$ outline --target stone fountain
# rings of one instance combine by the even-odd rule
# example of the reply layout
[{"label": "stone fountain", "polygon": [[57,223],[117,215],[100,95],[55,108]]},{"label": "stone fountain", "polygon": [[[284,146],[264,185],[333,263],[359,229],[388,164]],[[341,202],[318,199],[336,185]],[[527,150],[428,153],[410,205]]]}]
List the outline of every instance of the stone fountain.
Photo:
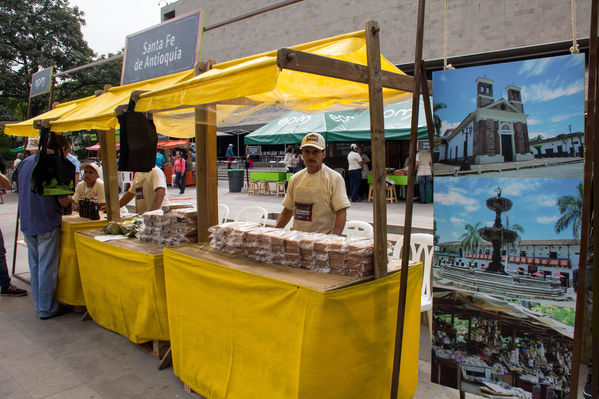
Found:
[{"label": "stone fountain", "polygon": [[501,222],[501,213],[509,211],[513,204],[511,200],[501,196],[501,187],[496,188],[496,196],[487,198],[486,203],[487,207],[496,213],[495,221],[493,227],[485,227],[478,230],[479,235],[484,239],[491,242],[493,247],[492,258],[491,262],[487,267],[486,272],[503,274],[507,274],[501,261],[501,247],[511,244],[517,240],[517,232],[504,228]]}]

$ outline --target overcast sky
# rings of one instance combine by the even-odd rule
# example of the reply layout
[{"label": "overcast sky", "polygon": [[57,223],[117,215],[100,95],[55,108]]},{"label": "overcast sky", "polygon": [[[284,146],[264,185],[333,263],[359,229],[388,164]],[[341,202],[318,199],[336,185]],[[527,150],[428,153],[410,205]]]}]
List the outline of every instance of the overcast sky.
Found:
[{"label": "overcast sky", "polygon": [[70,6],[78,6],[85,14],[86,25],[82,27],[84,37],[88,44],[98,55],[110,53],[115,53],[124,48],[126,36],[153,26],[160,23],[160,8],[167,4],[164,0],[160,1],[161,7],[158,0],[69,0]]}]

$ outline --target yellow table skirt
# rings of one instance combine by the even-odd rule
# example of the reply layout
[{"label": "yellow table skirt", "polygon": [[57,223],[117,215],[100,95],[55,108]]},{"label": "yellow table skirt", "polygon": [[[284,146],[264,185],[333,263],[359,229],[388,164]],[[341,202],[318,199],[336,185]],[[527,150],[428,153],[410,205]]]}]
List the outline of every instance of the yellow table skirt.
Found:
[{"label": "yellow table skirt", "polygon": [[[100,242],[89,236],[78,233],[75,237],[82,286],[85,297],[87,309],[94,321],[103,327],[123,335],[136,344],[154,340],[169,340],[169,336],[162,254],[151,254],[136,250],[122,248],[122,245],[133,244],[144,245],[135,239]],[[118,241],[128,241],[123,244]]]},{"label": "yellow table skirt", "polygon": [[[207,399],[282,399],[297,398],[308,399],[389,398],[390,392],[400,272],[382,279],[327,292],[323,292],[267,277],[261,276],[203,260],[166,248],[164,254],[166,288],[174,372],[181,380]],[[409,276],[405,318],[406,326],[403,344],[399,398],[410,398],[415,394],[417,381],[422,267],[421,263],[409,269]]]},{"label": "yellow table skirt", "polygon": [[75,215],[64,216],[61,226],[61,250],[58,277],[55,299],[60,302],[70,305],[77,306],[85,306],[85,299],[82,290],[74,236],[76,232],[100,228],[106,224],[107,220],[92,221],[86,218],[82,218]]}]

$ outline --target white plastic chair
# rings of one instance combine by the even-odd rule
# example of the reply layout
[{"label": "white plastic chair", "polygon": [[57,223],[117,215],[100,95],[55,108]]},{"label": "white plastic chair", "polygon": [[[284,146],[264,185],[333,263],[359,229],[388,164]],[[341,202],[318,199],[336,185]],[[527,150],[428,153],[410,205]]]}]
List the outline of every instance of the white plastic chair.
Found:
[{"label": "white plastic chair", "polygon": [[346,222],[346,223],[342,234],[349,238],[374,238],[373,226],[368,223],[362,221],[354,220],[350,220]]},{"label": "white plastic chair", "polygon": [[259,223],[265,226],[266,221],[268,218],[268,212],[265,208],[258,206],[251,206],[240,209],[235,218],[235,222],[245,222],[243,221],[250,222]]},{"label": "white plastic chair", "polygon": [[219,203],[218,206],[218,218],[219,224],[222,224],[226,222],[230,211],[229,207],[227,205]]},{"label": "white plastic chair", "polygon": [[[432,340],[432,265],[434,248],[433,239],[433,235],[429,234],[421,234],[415,233],[410,236],[410,253],[409,260],[423,261],[423,277],[421,295],[421,312],[426,312],[430,336]],[[392,257],[394,259],[401,259],[400,255],[403,247],[403,237],[400,238],[395,245]]]}]

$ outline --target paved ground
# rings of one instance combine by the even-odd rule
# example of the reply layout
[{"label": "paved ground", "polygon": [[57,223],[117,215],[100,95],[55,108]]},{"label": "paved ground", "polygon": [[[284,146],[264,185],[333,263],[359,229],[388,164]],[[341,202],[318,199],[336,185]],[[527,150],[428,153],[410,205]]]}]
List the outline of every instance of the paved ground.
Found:
[{"label": "paved ground", "polygon": [[[182,384],[174,374],[172,368],[161,371],[157,370],[158,360],[140,347],[120,336],[104,329],[92,321],[83,322],[79,313],[70,313],[44,322],[38,318],[34,309],[32,295],[18,298],[0,297],[0,308],[0,399],[18,399],[41,398],[47,399],[116,398],[188,398]],[[430,347],[427,327],[421,328],[421,341],[417,398],[454,398],[458,396],[455,390],[430,383]],[[233,216],[239,207],[258,204],[274,213],[280,211],[281,198],[248,195],[244,193],[228,193],[228,183],[222,180],[219,184],[219,200],[231,208]],[[4,204],[0,204],[0,221],[7,251],[7,259],[10,270],[12,264],[17,202],[17,194],[9,193],[4,196]],[[428,231],[432,226],[432,204],[425,205],[415,204],[414,225]],[[355,203],[349,211],[349,219],[372,221],[372,203]],[[404,202],[388,205],[388,222],[394,226],[401,226],[403,222]],[[195,200],[195,189],[190,186],[182,196],[176,189],[169,189],[170,200]],[[19,247],[17,254],[17,273],[28,273],[26,249]],[[13,283],[26,290],[30,287],[14,278]]]},{"label": "paved ground", "polygon": [[569,158],[551,158],[535,159],[528,161],[510,162],[480,165],[471,165],[471,171],[460,171],[458,166],[444,164],[438,163],[434,164],[434,172],[435,176],[467,176],[498,177],[539,177],[562,178],[581,178],[583,174],[583,159],[576,157]]}]

